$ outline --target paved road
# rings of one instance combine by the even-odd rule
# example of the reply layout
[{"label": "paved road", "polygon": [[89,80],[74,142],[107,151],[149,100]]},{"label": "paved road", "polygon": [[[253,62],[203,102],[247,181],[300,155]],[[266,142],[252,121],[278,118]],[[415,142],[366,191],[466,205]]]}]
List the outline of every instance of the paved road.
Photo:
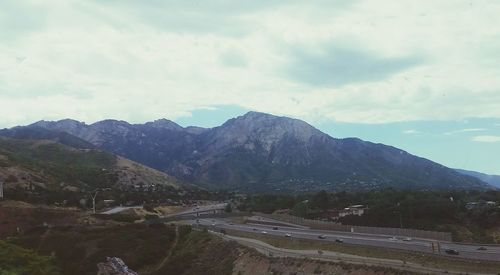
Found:
[{"label": "paved road", "polygon": [[[399,269],[399,270],[414,271],[425,273],[440,274],[464,274],[464,271],[455,271],[424,266],[419,264],[397,260],[377,258],[365,257],[329,251],[323,251],[320,253],[316,250],[297,250],[278,248],[258,240],[238,237],[237,237],[215,233],[227,240],[233,240],[243,245],[254,248],[262,254],[273,257],[285,257],[302,258],[306,257],[312,259],[316,259],[324,261],[340,262],[373,266],[381,266]],[[476,275],[485,274],[487,273],[472,273],[468,272],[467,274]]]},{"label": "paved road", "polygon": [[119,206],[121,207],[116,207],[106,211],[104,212],[99,213],[102,214],[115,214],[124,211],[128,209],[141,209],[144,207],[142,206],[137,206],[123,207]]},{"label": "paved road", "polygon": [[[329,242],[334,242],[338,239],[342,239],[343,243],[347,244],[379,247],[396,249],[427,253],[433,253],[432,244],[438,242],[426,239],[413,239],[406,241],[400,238],[396,240],[389,239],[388,236],[382,235],[362,234],[358,233],[340,232],[280,226],[274,229],[275,226],[254,224],[231,224],[228,220],[220,219],[198,219],[201,225],[212,227],[217,230],[226,229],[248,232],[258,233],[276,236],[285,236],[285,234],[290,234],[292,238],[318,240]],[[441,255],[471,259],[495,261],[500,261],[500,246],[485,246],[487,250],[478,250],[479,246],[443,242],[439,242],[441,246]],[[445,249],[454,249],[458,251],[460,255],[449,255],[444,252]],[[324,235],[324,239],[319,238],[320,235]],[[196,221],[191,221],[192,224],[196,224]]]}]

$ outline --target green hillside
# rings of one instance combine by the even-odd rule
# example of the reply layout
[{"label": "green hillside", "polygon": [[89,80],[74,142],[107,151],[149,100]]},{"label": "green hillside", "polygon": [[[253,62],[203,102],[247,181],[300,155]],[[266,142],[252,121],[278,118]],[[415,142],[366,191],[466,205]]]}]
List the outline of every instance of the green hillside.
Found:
[{"label": "green hillside", "polygon": [[157,190],[178,190],[187,187],[176,179],[164,173],[112,154],[94,149],[78,149],[48,140],[23,140],[0,137],[0,180],[4,180],[6,190],[28,191],[32,193],[41,192],[77,192],[93,190],[97,188],[111,188],[117,190],[132,190],[138,186],[145,190],[153,186]]},{"label": "green hillside", "polygon": [[117,181],[116,176],[109,171],[113,169],[116,163],[116,156],[96,150],[79,150],[50,141],[41,141],[19,140],[4,138],[0,138],[0,168],[5,176],[6,183],[29,188],[41,187],[50,190],[57,190],[63,186],[71,186],[95,188],[96,187],[110,187]]}]

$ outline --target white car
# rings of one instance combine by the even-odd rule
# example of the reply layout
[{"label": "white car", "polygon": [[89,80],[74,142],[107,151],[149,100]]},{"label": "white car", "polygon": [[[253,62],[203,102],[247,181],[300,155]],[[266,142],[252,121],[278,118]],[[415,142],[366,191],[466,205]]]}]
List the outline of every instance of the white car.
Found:
[{"label": "white car", "polygon": [[406,238],[404,238],[403,241],[408,241],[406,242],[411,241],[412,241],[412,238],[408,237]]},{"label": "white car", "polygon": [[392,241],[396,241],[399,240],[395,237],[390,237],[389,240]]},{"label": "white car", "polygon": [[262,234],[267,234],[267,231],[261,231]]},{"label": "white car", "polygon": [[286,233],[285,236],[286,237],[291,237],[291,234],[290,233]]}]

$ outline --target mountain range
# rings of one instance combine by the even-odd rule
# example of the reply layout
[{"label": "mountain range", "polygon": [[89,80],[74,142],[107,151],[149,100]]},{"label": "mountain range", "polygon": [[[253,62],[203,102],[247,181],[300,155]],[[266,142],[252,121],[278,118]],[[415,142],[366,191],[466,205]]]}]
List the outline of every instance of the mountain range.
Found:
[{"label": "mountain range", "polygon": [[498,175],[491,175],[478,172],[474,171],[465,170],[461,169],[454,169],[457,171],[462,174],[472,176],[481,180],[489,184],[498,188],[500,188],[500,176]]},{"label": "mountain range", "polygon": [[440,190],[455,189],[486,189],[492,187],[476,177],[463,174],[432,161],[412,155],[405,151],[391,146],[373,143],[354,138],[337,139],[325,134],[304,121],[257,112],[251,112],[229,120],[220,126],[212,128],[183,127],[165,118],[139,125],[116,120],[105,120],[90,124],[68,119],[57,121],[40,121],[30,125],[0,130],[0,135],[24,139],[51,139],[67,145],[83,148],[96,148],[116,154],[169,174],[183,181],[206,187],[248,191],[304,192],[321,190],[336,191],[351,191],[370,190],[390,187],[421,190],[436,189]]}]

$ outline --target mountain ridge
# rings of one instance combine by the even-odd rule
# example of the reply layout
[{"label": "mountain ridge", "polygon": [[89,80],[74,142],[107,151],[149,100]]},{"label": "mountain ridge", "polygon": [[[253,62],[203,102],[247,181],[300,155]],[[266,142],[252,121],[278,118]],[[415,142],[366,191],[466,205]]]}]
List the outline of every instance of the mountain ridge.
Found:
[{"label": "mountain ridge", "polygon": [[241,116],[230,119],[221,125],[213,128],[204,128],[182,127],[171,121],[163,119],[141,124],[133,124],[116,120],[104,120],[89,125],[68,120],[53,122],[36,123],[25,127],[41,126],[48,130],[63,131],[89,142],[99,148],[128,158],[193,183],[204,186],[252,191],[256,190],[305,192],[323,189],[334,191],[369,190],[391,187],[417,189],[482,189],[489,188],[487,184],[473,177],[461,174],[449,168],[426,159],[414,156],[403,150],[390,146],[368,142],[357,138],[337,139],[322,132],[304,121],[257,112],[249,112]]},{"label": "mountain ridge", "polygon": [[481,180],[489,184],[498,188],[500,188],[500,175],[495,175],[483,173],[475,171],[466,170],[462,169],[454,169],[460,173],[467,175],[472,176]]}]

